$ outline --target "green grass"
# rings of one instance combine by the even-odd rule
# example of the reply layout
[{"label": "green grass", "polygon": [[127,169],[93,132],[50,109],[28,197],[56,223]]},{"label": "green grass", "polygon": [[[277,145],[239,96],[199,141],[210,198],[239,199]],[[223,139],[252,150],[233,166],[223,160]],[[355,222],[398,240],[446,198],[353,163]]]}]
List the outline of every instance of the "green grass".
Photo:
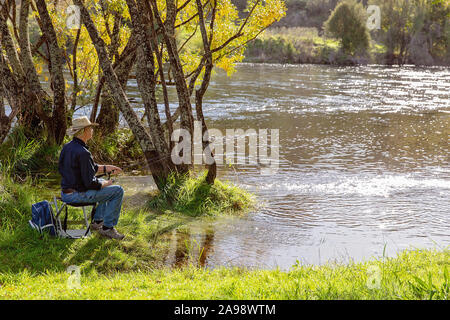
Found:
[{"label": "green grass", "polygon": [[179,212],[189,216],[230,214],[243,213],[251,209],[254,204],[254,200],[252,195],[236,186],[216,180],[214,184],[210,185],[205,182],[207,172],[201,172],[198,176],[174,174],[169,176],[164,190],[154,197],[148,204],[150,208],[165,212],[170,211]]},{"label": "green grass", "polygon": [[[253,200],[250,194],[233,185],[217,181],[212,187],[205,183],[205,174],[201,174],[197,177],[171,175],[165,191],[156,196],[152,194],[132,194],[126,191],[125,200],[118,227],[119,231],[127,235],[124,241],[107,240],[96,235],[86,239],[73,240],[65,239],[56,240],[48,236],[41,236],[29,228],[28,221],[31,217],[31,204],[45,200],[52,201],[55,195],[59,195],[59,178],[47,174],[31,175],[42,165],[42,171],[49,170],[53,166],[45,167],[44,163],[52,163],[37,156],[51,153],[43,148],[40,141],[28,141],[22,131],[19,127],[1,147],[0,170],[0,272],[20,272],[26,269],[35,273],[50,271],[59,272],[73,264],[81,264],[88,260],[94,262],[88,267],[102,273],[138,271],[161,267],[167,254],[169,243],[168,235],[179,230],[189,229],[189,224],[203,220],[203,216],[213,216],[225,214],[241,214],[250,208]],[[118,137],[120,147],[124,147],[128,138],[127,134],[120,132],[116,135],[124,134],[122,138]],[[81,209],[70,208],[72,216],[82,217]],[[152,206],[145,205],[151,199]],[[114,145],[107,141],[105,145]],[[172,200],[170,205],[165,201]]]},{"label": "green grass", "polygon": [[[441,299],[448,300],[449,288],[448,266],[449,262],[449,251],[416,250],[403,252],[396,258],[347,265],[297,266],[286,272],[278,270],[250,270],[239,268],[221,268],[210,270],[191,266],[179,269],[162,268],[143,272],[117,273],[109,275],[103,275],[82,266],[78,284],[74,275],[67,272],[49,272],[37,275],[26,271],[0,274],[0,297],[6,299]],[[374,285],[369,284],[374,268],[379,271],[380,281]]]},{"label": "green grass", "polygon": [[[128,208],[125,204],[122,211],[118,229],[127,235],[126,239],[120,242],[103,238],[96,234],[89,238],[76,240],[64,239],[55,239],[46,235],[42,236],[32,230],[28,224],[31,214],[31,204],[47,199],[52,200],[54,195],[58,195],[58,189],[50,189],[43,185],[39,187],[31,185],[30,180],[22,183],[14,183],[2,177],[2,187],[3,191],[0,196],[0,272],[20,272],[26,269],[34,273],[40,273],[48,271],[61,271],[73,264],[79,265],[88,261],[94,261],[89,267],[103,273],[109,273],[119,271],[129,271],[148,270],[162,265],[169,243],[166,236],[172,231],[185,226],[191,221],[189,217],[181,213],[173,212],[161,213],[141,208]],[[136,195],[127,195],[131,202],[145,202],[145,198],[151,198],[150,194],[143,199],[132,199]],[[72,208],[72,213],[81,210]],[[79,211],[78,218],[82,216]]]},{"label": "green grass", "polygon": [[299,27],[289,28],[282,27],[278,28],[267,29],[263,34],[248,45],[245,55],[246,55],[245,61],[250,62],[296,63],[307,63],[324,64],[331,63],[329,56],[337,53],[339,49],[339,43],[337,40],[320,37],[316,28],[301,28]]},{"label": "green grass", "polygon": [[[0,298],[5,299],[448,299],[449,288],[448,266],[450,262],[449,249],[404,251],[396,258],[386,258],[363,263],[352,263],[348,265],[301,266],[296,264],[289,271],[273,270],[250,270],[242,268],[219,268],[211,271],[200,266],[201,255],[208,245],[189,242],[191,227],[220,214],[235,214],[246,211],[254,201],[249,194],[233,186],[217,181],[213,187],[204,184],[204,173],[197,177],[174,177],[167,190],[157,196],[150,194],[127,194],[118,227],[127,237],[122,241],[108,240],[96,234],[86,239],[56,239],[46,235],[42,236],[30,229],[27,223],[31,214],[31,204],[46,199],[50,200],[59,191],[34,179],[14,180],[14,176],[5,172],[0,174]],[[177,237],[177,251],[181,257],[180,268],[170,268],[165,261],[173,242],[173,235]],[[67,284],[74,278],[66,270],[71,266],[78,266],[80,271],[80,289],[74,289]],[[144,202],[153,197],[154,208],[150,209]],[[170,206],[163,200],[170,195],[174,200]],[[201,198],[208,199],[209,206],[202,204]]]},{"label": "green grass", "polygon": [[[6,175],[24,179],[31,177],[41,179],[58,172],[58,164],[59,156],[62,146],[48,146],[43,139],[31,139],[26,136],[26,129],[17,125],[4,143],[0,145],[0,170]],[[89,149],[97,163],[114,163],[119,166],[129,170],[138,169],[142,169],[145,160],[141,149],[129,128],[120,128],[110,135],[105,137],[95,135],[88,143]],[[63,143],[64,144],[71,141],[72,137],[66,136]]]},{"label": "green grass", "polygon": [[46,171],[57,170],[57,156],[59,149],[55,147],[50,148],[45,145],[43,139],[30,139],[26,136],[24,128],[19,127],[15,127],[12,132],[7,138],[6,142],[0,145],[0,170],[4,176],[10,177],[13,174],[15,178],[19,177],[23,179]]},{"label": "green grass", "polygon": [[[87,239],[69,240],[40,236],[28,228],[27,223],[31,203],[50,197],[56,190],[33,186],[28,182],[17,184],[1,178],[0,221],[0,298],[9,299],[314,299],[448,299],[449,285],[448,269],[450,262],[449,249],[404,251],[396,258],[386,258],[363,263],[352,263],[348,265],[331,264],[322,266],[309,266],[295,265],[289,271],[273,270],[250,270],[242,268],[221,268],[210,270],[199,267],[198,260],[189,258],[191,248],[187,244],[184,253],[188,258],[181,268],[169,268],[164,263],[170,244],[170,235],[172,231],[189,234],[190,223],[199,224],[204,217],[195,217],[171,211],[157,213],[141,207],[125,207],[118,226],[119,230],[127,234],[127,238],[120,242],[105,239],[95,235]],[[74,278],[65,270],[72,265],[80,267],[80,289],[68,288],[68,280]],[[188,185],[198,183],[199,179],[190,178]]]},{"label": "green grass", "polygon": [[[72,264],[81,265],[89,261],[87,268],[103,274],[149,270],[162,267],[170,245],[170,236],[173,232],[188,233],[191,224],[197,224],[213,216],[228,214],[241,214],[250,208],[252,199],[250,194],[234,186],[218,181],[212,186],[206,185],[204,173],[197,177],[173,178],[165,193],[159,195],[138,193],[132,194],[126,191],[123,208],[117,229],[127,236],[120,242],[103,238],[97,234],[85,239],[72,240],[68,239],[55,239],[46,235],[42,236],[32,230],[28,224],[31,214],[31,204],[46,200],[52,200],[55,195],[59,195],[59,189],[50,178],[50,184],[42,183],[42,179],[34,179],[28,178],[19,182],[6,172],[0,175],[0,187],[2,191],[0,197],[0,272],[19,273],[25,270],[37,274],[49,271],[60,272]],[[81,209],[70,208],[70,212],[80,220],[82,216]],[[189,246],[176,249],[189,258]],[[169,193],[174,201],[171,206],[163,200]],[[146,203],[153,197],[155,208],[151,209]]]},{"label": "green grass", "polygon": [[[332,64],[347,64],[353,61],[353,57],[348,56],[342,53],[340,49],[340,41],[332,38],[320,36],[316,28],[292,27],[288,28],[283,27],[279,28],[269,28],[255,40],[249,43],[245,55],[245,62],[293,63]],[[368,61],[375,63],[383,63],[383,57],[386,51],[386,47],[373,41],[367,57]]]},{"label": "green grass", "polygon": [[137,167],[142,167],[142,163],[145,162],[142,151],[130,128],[119,128],[112,134],[106,137],[97,135],[94,135],[93,139],[88,142],[90,152],[92,153],[94,159],[100,163],[114,163],[119,166],[128,168],[131,166],[136,166],[136,162],[138,163]]}]

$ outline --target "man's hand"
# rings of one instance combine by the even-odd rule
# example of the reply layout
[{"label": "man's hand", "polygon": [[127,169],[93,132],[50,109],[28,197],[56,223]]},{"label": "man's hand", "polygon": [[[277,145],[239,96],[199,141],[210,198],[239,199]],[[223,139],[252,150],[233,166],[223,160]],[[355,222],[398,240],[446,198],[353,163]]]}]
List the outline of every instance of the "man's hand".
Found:
[{"label": "man's hand", "polygon": [[112,174],[117,174],[122,173],[122,169],[116,166],[110,165],[105,166],[107,167],[107,172],[110,172]]},{"label": "man's hand", "polygon": [[113,181],[111,180],[106,180],[101,182],[102,184],[102,188],[104,188],[112,185],[113,183]]}]

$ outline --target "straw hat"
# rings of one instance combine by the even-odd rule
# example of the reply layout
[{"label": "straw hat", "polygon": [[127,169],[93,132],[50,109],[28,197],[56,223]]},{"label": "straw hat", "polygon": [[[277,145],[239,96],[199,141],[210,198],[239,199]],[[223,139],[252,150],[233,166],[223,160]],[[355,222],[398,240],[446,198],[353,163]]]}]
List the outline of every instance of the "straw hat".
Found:
[{"label": "straw hat", "polygon": [[91,123],[89,119],[85,116],[84,116],[82,117],[81,117],[73,119],[72,124],[72,125],[67,131],[68,135],[74,135],[79,131],[87,127],[93,126],[97,126],[100,124],[95,123]]}]

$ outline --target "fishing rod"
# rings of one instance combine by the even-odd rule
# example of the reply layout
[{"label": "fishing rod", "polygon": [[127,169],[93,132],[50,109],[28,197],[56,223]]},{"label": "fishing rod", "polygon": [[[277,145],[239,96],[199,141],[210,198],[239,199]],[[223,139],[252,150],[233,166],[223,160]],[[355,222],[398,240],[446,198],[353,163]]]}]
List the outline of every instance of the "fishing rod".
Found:
[{"label": "fishing rod", "polygon": [[[116,170],[114,169],[108,172],[106,172],[100,175],[97,175],[96,178],[101,178],[105,176],[107,176],[107,179],[105,180],[111,180],[111,174],[113,174]],[[113,183],[116,182],[116,179],[113,179],[112,181]]]},{"label": "fishing rod", "polygon": [[[157,163],[161,161],[171,157],[172,156],[171,152],[170,154],[166,154],[159,157],[155,159],[150,159],[151,163]],[[140,160],[133,164],[142,165],[148,165],[148,162],[145,158],[144,160]]]},{"label": "fishing rod", "polygon": [[[106,176],[107,176],[106,180],[111,180],[111,174],[113,174],[116,170],[114,169],[112,170],[96,176],[96,178],[102,178]],[[171,154],[167,154],[155,159],[151,159],[152,164],[153,163],[156,163],[171,157]],[[148,161],[146,160],[142,160],[135,163],[138,165],[148,165]],[[114,183],[117,182],[117,177],[116,179],[112,179],[113,184]]]}]

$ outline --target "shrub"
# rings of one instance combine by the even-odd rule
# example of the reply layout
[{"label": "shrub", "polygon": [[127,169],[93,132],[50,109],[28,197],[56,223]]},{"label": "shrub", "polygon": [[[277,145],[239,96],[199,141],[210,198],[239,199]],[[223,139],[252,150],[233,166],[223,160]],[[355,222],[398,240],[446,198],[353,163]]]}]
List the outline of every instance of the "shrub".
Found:
[{"label": "shrub", "polygon": [[88,142],[90,152],[92,153],[94,160],[98,163],[109,163],[128,168],[134,167],[138,168],[145,163],[143,154],[141,149],[131,130],[127,128],[120,128],[110,135],[106,136],[94,135],[93,139]]},{"label": "shrub", "polygon": [[149,207],[163,211],[166,210],[172,210],[183,213],[190,216],[209,215],[215,215],[221,213],[235,213],[244,212],[252,207],[253,203],[253,199],[250,193],[235,186],[221,182],[216,179],[214,184],[210,185],[206,183],[206,172],[202,172],[198,177],[173,173],[168,178],[164,189],[149,202]]},{"label": "shrub", "polygon": [[358,3],[354,0],[345,0],[338,5],[324,24],[325,31],[335,37],[341,40],[341,45],[344,53],[352,55],[358,54],[365,54],[370,44],[370,35],[366,25],[367,17],[366,13],[362,4]]},{"label": "shrub", "polygon": [[14,178],[30,176],[38,172],[51,171],[57,170],[58,153],[60,148],[56,146],[52,147],[46,146],[42,139],[29,139],[26,135],[26,129],[19,127],[15,127],[4,143],[0,145],[0,162],[3,174]]}]

